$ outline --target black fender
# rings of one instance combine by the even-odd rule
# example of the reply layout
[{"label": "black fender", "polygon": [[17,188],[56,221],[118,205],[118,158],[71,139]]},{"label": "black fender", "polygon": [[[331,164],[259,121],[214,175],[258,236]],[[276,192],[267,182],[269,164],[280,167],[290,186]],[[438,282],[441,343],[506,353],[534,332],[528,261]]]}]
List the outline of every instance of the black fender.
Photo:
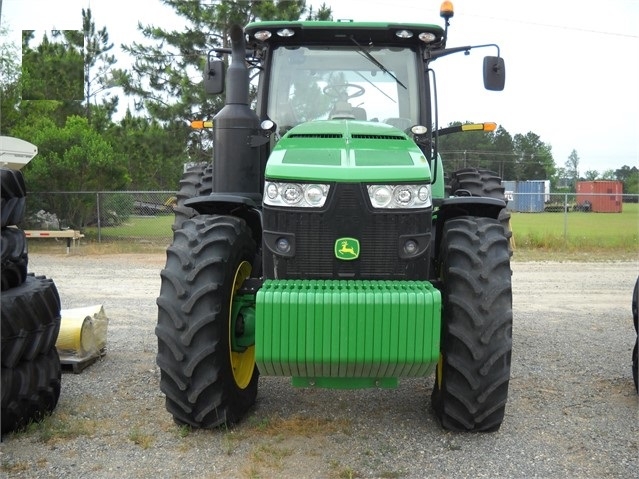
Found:
[{"label": "black fender", "polygon": [[213,193],[206,196],[199,196],[187,199],[183,205],[194,209],[200,214],[228,215],[244,219],[250,228],[254,239],[258,245],[261,245],[262,239],[262,215],[261,206],[262,194],[255,194]]},{"label": "black fender", "polygon": [[488,197],[470,196],[461,196],[459,197],[453,197],[442,199],[438,203],[437,221],[443,222],[451,218],[461,216],[467,216],[484,217],[498,219],[500,211],[506,207],[506,202],[501,199]]}]

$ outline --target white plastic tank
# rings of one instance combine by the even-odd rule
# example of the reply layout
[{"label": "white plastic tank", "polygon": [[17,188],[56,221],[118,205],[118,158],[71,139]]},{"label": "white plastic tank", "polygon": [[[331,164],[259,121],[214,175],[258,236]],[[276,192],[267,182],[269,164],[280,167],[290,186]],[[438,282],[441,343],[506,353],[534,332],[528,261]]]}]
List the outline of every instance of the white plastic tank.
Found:
[{"label": "white plastic tank", "polygon": [[0,136],[0,166],[16,170],[19,170],[31,161],[38,153],[38,148],[34,145],[22,139],[6,136]]}]

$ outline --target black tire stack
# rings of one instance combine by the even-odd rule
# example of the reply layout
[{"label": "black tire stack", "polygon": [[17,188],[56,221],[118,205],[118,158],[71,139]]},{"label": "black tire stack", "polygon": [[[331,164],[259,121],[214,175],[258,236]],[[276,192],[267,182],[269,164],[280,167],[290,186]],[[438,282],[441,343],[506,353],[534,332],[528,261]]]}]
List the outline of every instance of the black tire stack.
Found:
[{"label": "black tire stack", "polygon": [[23,176],[20,171],[0,167],[1,181],[1,271],[0,322],[1,418],[1,434],[18,430],[40,419],[55,409],[59,398],[61,386],[61,365],[55,344],[59,333],[61,317],[61,306],[59,294],[53,280],[27,272],[28,258],[26,234],[19,227],[24,218],[26,206],[26,190]]}]

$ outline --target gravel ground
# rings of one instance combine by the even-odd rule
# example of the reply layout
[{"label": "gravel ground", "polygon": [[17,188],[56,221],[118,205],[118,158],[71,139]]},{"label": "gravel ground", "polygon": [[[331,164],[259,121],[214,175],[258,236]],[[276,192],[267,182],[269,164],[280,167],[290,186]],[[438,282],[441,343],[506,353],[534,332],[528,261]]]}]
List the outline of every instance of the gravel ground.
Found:
[{"label": "gravel ground", "polygon": [[631,352],[635,337],[630,310],[632,290],[639,271],[638,262],[580,263],[513,263],[514,317],[512,377],[505,420],[499,432],[491,434],[454,434],[442,431],[429,409],[433,379],[402,381],[397,389],[344,391],[294,389],[287,378],[261,377],[257,406],[239,426],[231,430],[191,431],[175,426],[164,407],[155,360],[156,340],[154,333],[163,254],[89,256],[73,251],[71,255],[30,254],[29,271],[55,279],[65,309],[102,303],[109,319],[106,356],[80,373],[63,372],[61,398],[51,418],[32,430],[3,438],[0,455],[1,473],[17,478],[217,478],[366,478],[487,477],[494,478],[639,477],[638,404],[631,373]]}]

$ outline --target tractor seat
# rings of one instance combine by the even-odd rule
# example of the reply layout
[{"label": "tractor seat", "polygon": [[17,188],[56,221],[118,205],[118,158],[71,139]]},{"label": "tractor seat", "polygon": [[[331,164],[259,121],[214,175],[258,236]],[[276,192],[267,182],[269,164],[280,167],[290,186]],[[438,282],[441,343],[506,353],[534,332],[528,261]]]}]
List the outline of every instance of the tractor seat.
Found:
[{"label": "tractor seat", "polygon": [[329,116],[330,119],[351,119],[359,121],[367,121],[367,115],[366,110],[360,107],[355,107],[351,106],[348,102],[343,102],[341,101],[336,103],[334,107]]}]

